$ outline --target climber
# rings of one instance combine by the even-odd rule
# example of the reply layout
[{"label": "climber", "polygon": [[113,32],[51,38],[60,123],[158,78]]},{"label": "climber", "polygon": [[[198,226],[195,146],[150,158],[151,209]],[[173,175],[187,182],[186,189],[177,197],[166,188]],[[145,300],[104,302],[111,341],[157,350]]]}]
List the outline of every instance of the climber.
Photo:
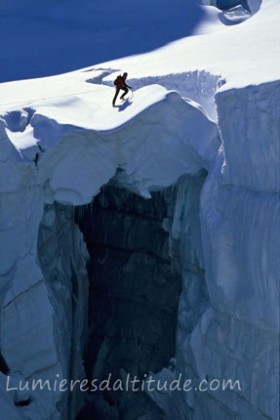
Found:
[{"label": "climber", "polygon": [[123,75],[118,75],[114,82],[114,84],[116,87],[116,92],[113,99],[112,104],[114,107],[118,95],[121,89],[122,90],[125,92],[120,96],[121,101],[122,99],[123,101],[125,96],[128,92],[128,89],[131,89],[131,87],[126,84],[126,80],[128,75],[128,73],[124,72]]}]

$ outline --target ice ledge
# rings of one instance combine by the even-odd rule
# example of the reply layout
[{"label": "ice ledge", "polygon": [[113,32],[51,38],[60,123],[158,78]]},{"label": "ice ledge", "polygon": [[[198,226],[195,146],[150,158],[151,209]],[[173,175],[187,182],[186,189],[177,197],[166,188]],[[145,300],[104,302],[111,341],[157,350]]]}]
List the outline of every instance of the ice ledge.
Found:
[{"label": "ice ledge", "polygon": [[[10,168],[11,176],[16,179],[17,173],[23,171],[26,165],[33,167],[36,177],[36,182],[43,186],[45,202],[57,201],[66,204],[80,205],[90,202],[93,196],[97,194],[101,186],[107,183],[115,174],[117,170],[122,171],[121,184],[147,198],[152,190],[164,188],[175,183],[179,177],[185,174],[196,174],[202,169],[209,170],[215,159],[220,143],[216,124],[209,120],[197,104],[183,100],[176,92],[168,91],[157,84],[138,90],[132,104],[121,110],[111,107],[112,88],[97,94],[97,98],[86,99],[77,97],[67,102],[55,102],[38,105],[30,121],[29,138],[27,147],[22,147],[22,139],[25,133],[21,131],[15,134],[11,129],[6,127],[6,142],[10,141],[19,151],[23,157],[22,162],[17,162],[14,168]],[[38,154],[37,168],[35,167],[34,158]],[[104,98],[109,92],[111,97]]]}]

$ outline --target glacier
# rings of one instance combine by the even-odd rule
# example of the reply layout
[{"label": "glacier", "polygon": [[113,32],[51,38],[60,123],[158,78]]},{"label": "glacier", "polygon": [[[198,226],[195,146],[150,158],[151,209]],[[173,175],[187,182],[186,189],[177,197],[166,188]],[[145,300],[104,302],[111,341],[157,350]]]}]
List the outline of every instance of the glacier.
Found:
[{"label": "glacier", "polygon": [[[276,277],[279,270],[279,199],[277,187],[279,176],[277,121],[277,97],[272,101],[275,83],[267,83],[260,86],[219,92],[216,97],[218,124],[211,120],[200,106],[190,100],[185,102],[175,91],[168,91],[156,84],[137,90],[138,107],[124,109],[117,122],[113,113],[108,129],[100,118],[93,119],[77,112],[82,103],[89,116],[92,111],[92,100],[77,97],[71,104],[53,100],[52,104],[40,102],[29,114],[26,109],[4,113],[1,120],[2,146],[1,173],[1,353],[13,375],[20,373],[25,380],[38,377],[49,378],[61,377],[82,378],[84,373],[82,357],[86,339],[88,280],[86,266],[89,256],[80,231],[74,222],[73,209],[89,204],[106,185],[131,191],[149,201],[156,191],[174,190],[169,204],[174,210],[160,222],[168,234],[168,255],[182,281],[182,290],[178,304],[175,374],[181,372],[187,378],[238,378],[243,385],[242,392],[207,393],[202,396],[178,393],[171,398],[164,396],[160,406],[165,408],[167,419],[179,415],[183,418],[223,417],[227,413],[238,418],[274,418],[277,414],[279,305]],[[28,395],[32,402],[16,409],[33,418],[58,418],[66,413],[71,417],[82,405],[81,396],[73,394],[71,404],[67,403],[67,394],[36,392]],[[242,111],[255,116],[251,124],[236,126]],[[111,88],[103,86],[99,95],[104,96]],[[24,142],[25,130],[29,132],[29,146]],[[37,164],[33,161],[38,149],[40,154]],[[266,111],[267,96],[272,112]],[[250,147],[252,140],[263,146]],[[242,147],[242,162],[237,148]],[[28,397],[17,395],[21,402]],[[157,239],[154,246],[163,246]]]},{"label": "glacier", "polygon": [[[279,80],[272,56],[277,50],[272,36],[275,28],[274,0],[268,0],[265,4],[246,2],[256,6],[252,16],[236,25],[210,25],[211,30],[175,42],[149,53],[119,59],[62,75],[0,84],[0,395],[1,419],[119,419],[241,419],[277,419],[279,414],[279,333],[280,207]],[[56,382],[107,377],[109,373],[124,380],[127,374],[148,375],[161,381],[192,380],[191,392],[165,390],[92,393],[54,389]],[[122,68],[128,69],[134,92],[132,102],[111,107],[113,78]],[[239,387],[232,389],[211,389],[210,385],[224,380],[238,381]],[[45,389],[32,389],[31,383],[42,380],[46,383]],[[206,12],[216,19],[220,12],[209,6]],[[197,391],[202,382],[207,389]]]}]

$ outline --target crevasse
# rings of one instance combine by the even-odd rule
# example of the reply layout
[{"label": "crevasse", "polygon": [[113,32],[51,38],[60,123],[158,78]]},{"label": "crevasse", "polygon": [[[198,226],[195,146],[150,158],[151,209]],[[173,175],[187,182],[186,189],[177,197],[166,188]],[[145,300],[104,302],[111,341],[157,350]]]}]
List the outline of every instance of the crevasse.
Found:
[{"label": "crevasse", "polygon": [[[176,361],[172,368],[164,367],[154,375],[176,378],[179,374],[197,384],[200,380],[225,379],[239,380],[242,389],[236,391],[178,392],[149,395],[166,418],[201,419],[232,417],[238,419],[276,418],[278,407],[278,321],[279,317],[277,276],[279,272],[279,195],[279,159],[277,131],[277,99],[272,93],[273,85],[268,83],[260,86],[220,92],[217,96],[218,123],[211,122],[194,103],[183,101],[178,94],[153,86],[139,90],[139,96],[158,97],[136,113],[127,113],[128,118],[106,130],[96,123],[89,127],[80,120],[72,121],[62,103],[57,104],[65,113],[56,116],[54,109],[43,106],[32,114],[29,126],[43,149],[37,167],[32,159],[34,152],[33,145],[21,158],[15,147],[16,141],[4,118],[1,122],[1,224],[0,230],[1,268],[1,309],[0,349],[14,379],[19,373],[26,382],[32,378],[83,377],[82,354],[86,340],[88,279],[86,265],[89,257],[78,226],[74,223],[73,206],[89,204],[109,182],[149,200],[154,192],[175,188],[170,217],[161,221],[163,228],[168,234],[168,254],[176,266],[182,281],[178,310],[174,356]],[[33,419],[59,419],[66,415],[73,418],[82,405],[82,395],[43,391],[25,393],[13,392],[1,396],[12,418],[21,418],[26,415]],[[29,398],[30,402],[23,406],[13,404]],[[1,373],[1,383],[5,383],[7,374]],[[268,95],[271,113],[267,108]]]}]

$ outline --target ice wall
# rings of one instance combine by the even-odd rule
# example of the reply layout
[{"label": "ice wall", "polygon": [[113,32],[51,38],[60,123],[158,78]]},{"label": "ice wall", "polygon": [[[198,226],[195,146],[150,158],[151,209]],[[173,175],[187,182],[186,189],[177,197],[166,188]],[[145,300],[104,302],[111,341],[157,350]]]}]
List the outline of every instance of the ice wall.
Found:
[{"label": "ice wall", "polygon": [[[72,211],[67,215],[67,210],[56,212],[54,206],[48,205],[43,211],[43,201],[42,192],[36,181],[36,172],[30,170],[30,183],[21,187],[17,192],[2,192],[1,199],[1,351],[10,370],[6,375],[1,374],[1,416],[11,419],[22,418],[43,419],[60,419],[62,414],[70,416],[72,407],[79,408],[79,402],[75,401],[76,393],[71,394],[49,391],[46,386],[42,391],[38,386],[32,393],[31,384],[33,380],[49,381],[51,388],[56,379],[80,377],[83,372],[81,361],[83,345],[83,328],[85,324],[87,295],[86,253],[81,234],[73,222]],[[29,384],[27,390],[19,391],[20,384]],[[3,408],[10,402],[10,412]],[[9,176],[15,176],[14,170]]]},{"label": "ice wall", "polygon": [[[49,300],[53,310],[53,333],[55,344],[58,354],[58,362],[56,367],[55,374],[60,374],[60,378],[78,380],[84,376],[83,353],[85,348],[88,310],[88,277],[86,266],[88,255],[81,233],[74,221],[74,207],[55,204],[45,204],[43,216],[39,226],[38,239],[38,257],[48,291]],[[66,392],[59,395],[59,417],[74,418],[74,415],[83,404],[83,395],[77,391],[70,393]]]},{"label": "ice wall", "polygon": [[[202,394],[186,394],[181,413],[187,405],[186,418],[202,419],[211,418],[262,419],[279,417],[279,284],[277,280],[280,267],[279,212],[279,157],[279,138],[277,132],[279,113],[277,102],[278,83],[269,83],[261,86],[252,86],[239,90],[224,91],[217,95],[217,103],[222,147],[216,161],[216,167],[209,175],[202,192],[200,208],[203,252],[206,276],[206,287],[209,294],[209,301],[205,303],[205,294],[201,294],[200,305],[185,299],[180,302],[186,308],[185,313],[197,313],[198,307],[205,306],[189,333],[189,317],[179,312],[178,359],[177,372],[183,372],[186,378],[195,376],[198,381],[202,379],[224,378],[239,379],[242,391],[206,392]],[[183,394],[177,396],[173,413],[175,414]]]}]

